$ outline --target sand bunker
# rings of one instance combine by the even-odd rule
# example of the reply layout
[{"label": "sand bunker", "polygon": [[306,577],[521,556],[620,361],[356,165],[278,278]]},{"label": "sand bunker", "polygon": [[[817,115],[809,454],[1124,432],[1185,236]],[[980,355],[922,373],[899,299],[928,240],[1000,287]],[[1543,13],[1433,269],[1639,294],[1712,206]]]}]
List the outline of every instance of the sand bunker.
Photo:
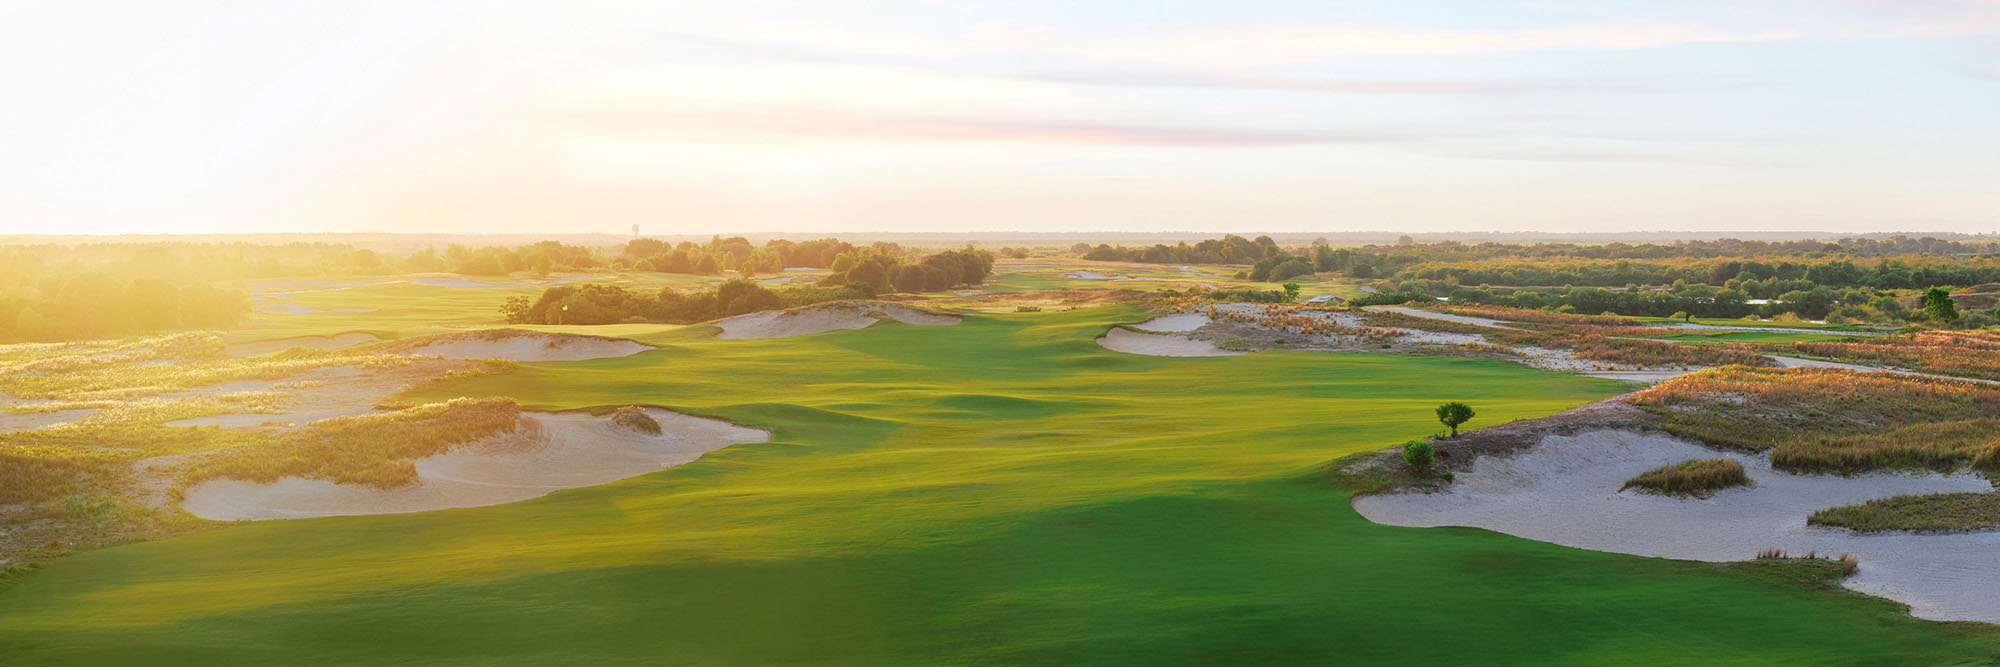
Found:
[{"label": "sand bunker", "polygon": [[[1849,588],[1907,603],[1916,616],[1929,619],[2000,622],[2000,577],[1990,576],[1995,553],[2000,553],[2000,532],[1941,535],[1887,534],[1858,535],[1842,529],[1806,526],[1806,517],[1817,510],[1895,495],[1990,490],[1992,484],[1974,475],[1876,473],[1852,477],[1789,474],[1772,470],[1765,456],[1721,452],[1665,435],[1599,429],[1570,436],[1549,435],[1519,454],[1482,456],[1441,492],[1385,494],[1354,499],[1354,509],[1373,522],[1403,526],[1472,526],[1566,546],[1628,554],[1719,562],[1751,559],[1759,550],[1775,546],[1793,554],[1850,552],[1861,560],[1860,572],[1843,583]],[[1708,499],[1686,499],[1618,491],[1625,480],[1647,469],[1684,460],[1721,456],[1737,459],[1758,486],[1723,490]]]},{"label": "sand bunker", "polygon": [[1210,323],[1210,318],[1204,314],[1196,313],[1177,313],[1158,317],[1132,327],[1141,330],[1155,332],[1185,332],[1195,330]]},{"label": "sand bunker", "polygon": [[230,345],[224,348],[224,354],[234,357],[248,357],[259,356],[297,347],[320,349],[331,349],[342,348],[380,339],[371,333],[349,332],[328,336],[307,336],[241,343]]},{"label": "sand bunker", "polygon": [[655,348],[628,339],[570,334],[553,334],[510,329],[496,329],[442,335],[396,342],[389,347],[394,351],[410,355],[470,359],[501,359],[524,362],[571,361],[629,356]]},{"label": "sand bunker", "polygon": [[962,320],[955,316],[935,314],[900,305],[866,302],[843,301],[810,305],[787,310],[752,313],[727,318],[714,323],[723,330],[717,337],[726,339],[777,338],[811,335],[838,330],[850,330],[868,327],[886,317],[907,324],[932,326],[957,324]]},{"label": "sand bunker", "polygon": [[662,433],[654,435],[616,424],[609,417],[575,413],[524,413],[524,427],[517,433],[415,461],[419,483],[389,490],[290,477],[267,483],[213,479],[188,488],[182,506],[197,516],[217,520],[250,520],[412,512],[501,504],[543,496],[557,490],[597,485],[640,475],[695,460],[704,453],[738,443],[767,441],[768,432],[657,409],[645,411],[662,426]]},{"label": "sand bunker", "polygon": [[1096,341],[1105,348],[1120,352],[1153,356],[1178,357],[1205,357],[1238,355],[1245,352],[1221,349],[1211,342],[1194,338],[1184,334],[1165,333],[1161,334],[1139,332],[1120,327],[1114,327]]}]

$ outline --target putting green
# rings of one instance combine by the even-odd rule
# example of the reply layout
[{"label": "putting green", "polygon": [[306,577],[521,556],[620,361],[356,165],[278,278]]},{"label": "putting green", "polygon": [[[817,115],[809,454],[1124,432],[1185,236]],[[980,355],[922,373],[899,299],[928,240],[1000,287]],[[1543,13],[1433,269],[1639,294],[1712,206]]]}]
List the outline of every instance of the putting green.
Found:
[{"label": "putting green", "polygon": [[1224,358],[1166,359],[1110,353],[1091,341],[1111,323],[1146,317],[1128,307],[970,318],[955,327],[918,327],[891,323],[803,338],[720,341],[709,326],[622,329],[659,349],[617,359],[523,365],[505,374],[474,377],[425,397],[507,395],[539,409],[650,403],[772,429],[773,442],[735,446],[665,472],[509,505],[427,513],[269,522],[87,552],[59,561],[0,593],[0,663],[31,664],[1057,663],[1605,663],[1937,662],[1991,658],[2000,648],[1991,628],[1921,622],[1878,600],[1812,588],[1757,571],[1572,550],[1472,529],[1398,529],[1365,522],[1314,472],[1324,461],[1434,432],[1431,409],[1439,400],[1466,400],[1480,411],[1473,427],[1544,414],[1620,392],[1621,384],[1478,359],[1271,352]]}]

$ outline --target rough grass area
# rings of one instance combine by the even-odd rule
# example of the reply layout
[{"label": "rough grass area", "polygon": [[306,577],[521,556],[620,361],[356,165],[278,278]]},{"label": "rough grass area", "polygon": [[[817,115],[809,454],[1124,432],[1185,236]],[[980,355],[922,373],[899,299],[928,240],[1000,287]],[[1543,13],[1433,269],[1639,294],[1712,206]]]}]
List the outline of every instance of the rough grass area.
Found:
[{"label": "rough grass area", "polygon": [[1512,322],[1526,322],[1555,325],[1603,327],[1641,327],[1641,322],[1635,319],[1611,316],[1598,316],[1492,306],[1455,306],[1439,305],[1430,307],[1436,311],[1472,317]]},{"label": "rough grass area", "polygon": [[457,399],[446,402],[419,406],[387,414],[341,417],[315,422],[269,446],[238,447],[201,460],[188,468],[184,475],[189,483],[217,477],[266,482],[289,476],[390,488],[414,483],[419,479],[412,460],[449,451],[452,447],[515,431],[520,425],[520,408],[510,399]]},{"label": "rough grass area", "polygon": [[627,405],[614,411],[612,418],[613,422],[621,426],[640,432],[656,435],[662,434],[662,426],[641,408]]},{"label": "rough grass area", "polygon": [[191,349],[161,352],[159,347],[141,357],[110,356],[86,346],[72,346],[64,354],[0,364],[0,389],[17,397],[74,401],[126,400],[179,390],[245,380],[269,380],[290,376],[318,368],[349,365],[373,368],[391,368],[409,364],[412,358],[374,350],[294,348],[266,356],[239,359],[221,356],[219,338],[213,334],[185,334],[165,339],[164,344],[179,344]]},{"label": "rough grass area", "polygon": [[2000,386],[1889,373],[1860,373],[1831,369],[1802,368],[1781,370],[1729,367],[1685,375],[1634,394],[1631,402],[1666,419],[1666,428],[1676,434],[1722,446],[1751,451],[1770,450],[1774,467],[1789,470],[1851,472],[1896,468],[1950,470],[1969,465],[2000,468],[1994,449],[2000,437]]},{"label": "rough grass area", "polygon": [[1351,311],[1372,326],[1378,327],[1446,333],[1473,335],[1482,335],[1494,332],[1495,328],[1451,320],[1415,316],[1404,313],[1377,309],[1357,308]]},{"label": "rough grass area", "polygon": [[2000,381],[2000,333],[1985,331],[1932,331],[1911,334],[1826,341],[1795,342],[1783,348],[1787,353],[1846,362],[1899,368],[1930,373]]},{"label": "rough grass area", "polygon": [[1648,470],[1628,480],[1621,489],[1636,488],[1642,491],[1664,495],[1707,497],[1720,489],[1753,484],[1739,462],[1729,457],[1689,460]]},{"label": "rough grass area", "polygon": [[1820,510],[1809,517],[1808,524],[1843,527],[1862,532],[1907,531],[1934,533],[1988,530],[2000,528],[2000,493],[1952,493],[1917,495],[1902,495],[1872,500],[1864,503]]},{"label": "rough grass area", "polygon": [[1775,362],[1746,345],[1685,345],[1661,341],[1607,336],[1599,328],[1551,327],[1538,330],[1489,330],[1488,339],[1501,344],[1572,350],[1579,359],[1639,367],[1681,367],[1737,365],[1750,366],[1771,366]]},{"label": "rough grass area", "polygon": [[52,448],[24,449],[0,449],[0,504],[34,503],[53,500],[111,484],[117,474],[102,458],[71,456]]}]

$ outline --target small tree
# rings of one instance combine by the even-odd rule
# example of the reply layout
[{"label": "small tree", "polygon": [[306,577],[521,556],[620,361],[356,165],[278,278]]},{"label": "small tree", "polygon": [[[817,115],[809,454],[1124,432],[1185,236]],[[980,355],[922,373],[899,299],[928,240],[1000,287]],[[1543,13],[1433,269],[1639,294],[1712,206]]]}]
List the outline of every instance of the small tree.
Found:
[{"label": "small tree", "polygon": [[1959,313],[1956,309],[1954,301],[1946,288],[1934,286],[1926,290],[1923,297],[1923,310],[1928,317],[1945,325],[1949,325],[1959,318]]},{"label": "small tree", "polygon": [[1420,472],[1428,469],[1434,461],[1434,453],[1432,444],[1428,441],[1420,440],[1414,440],[1406,443],[1402,449],[1402,457],[1412,469]]},{"label": "small tree", "polygon": [[1462,402],[1453,401],[1442,404],[1436,408],[1436,415],[1439,421],[1451,429],[1451,434],[1454,438],[1458,433],[1458,427],[1475,416],[1474,410],[1468,405]]},{"label": "small tree", "polygon": [[1284,294],[1284,301],[1288,303],[1296,302],[1301,289],[1301,287],[1298,283],[1288,282],[1282,284],[1281,288]]}]

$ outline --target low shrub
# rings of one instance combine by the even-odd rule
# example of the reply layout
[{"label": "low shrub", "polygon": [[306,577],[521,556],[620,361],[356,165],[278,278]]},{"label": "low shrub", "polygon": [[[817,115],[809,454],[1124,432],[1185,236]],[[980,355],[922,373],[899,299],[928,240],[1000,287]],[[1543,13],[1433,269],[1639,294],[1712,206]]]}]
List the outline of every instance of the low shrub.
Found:
[{"label": "low shrub", "polygon": [[656,435],[662,434],[662,426],[641,408],[629,405],[616,409],[611,420],[616,424],[640,432]]},{"label": "low shrub", "polygon": [[1432,442],[1424,440],[1413,440],[1402,446],[1402,458],[1413,470],[1420,471],[1428,470],[1435,460]]}]

